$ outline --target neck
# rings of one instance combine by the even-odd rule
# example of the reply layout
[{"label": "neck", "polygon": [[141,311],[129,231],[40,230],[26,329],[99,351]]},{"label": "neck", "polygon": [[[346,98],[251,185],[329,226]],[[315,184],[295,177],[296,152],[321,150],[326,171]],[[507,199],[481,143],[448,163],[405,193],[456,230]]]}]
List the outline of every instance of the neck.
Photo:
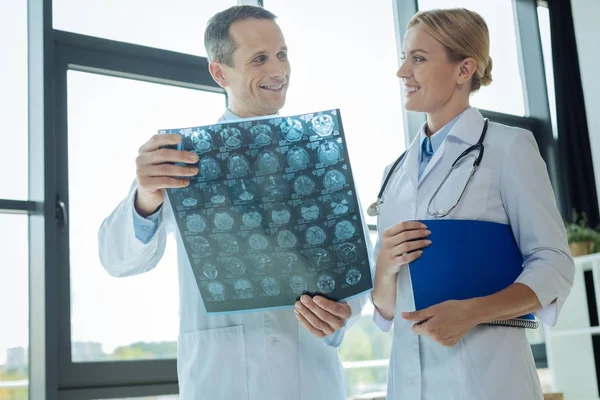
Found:
[{"label": "neck", "polygon": [[263,110],[259,111],[254,111],[242,106],[237,106],[239,105],[231,100],[227,108],[233,113],[242,118],[246,118],[259,117],[271,115],[275,114],[277,112],[268,112]]},{"label": "neck", "polygon": [[441,110],[436,112],[431,113],[427,113],[427,128],[426,132],[429,137],[437,132],[456,117],[458,115],[469,107],[470,107],[468,101],[465,103],[459,103],[452,105],[448,105]]}]

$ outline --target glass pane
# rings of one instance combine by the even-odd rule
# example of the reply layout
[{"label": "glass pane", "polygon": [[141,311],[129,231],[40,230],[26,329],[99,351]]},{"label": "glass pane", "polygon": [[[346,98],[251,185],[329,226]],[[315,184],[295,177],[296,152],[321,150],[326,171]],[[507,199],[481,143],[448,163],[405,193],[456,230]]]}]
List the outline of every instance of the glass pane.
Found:
[{"label": "glass pane", "polygon": [[29,323],[28,296],[28,216],[0,214],[0,242],[3,246],[0,252],[0,313],[1,317],[0,330],[0,399],[28,399],[28,327]]},{"label": "glass pane", "polygon": [[55,29],[147,46],[203,56],[206,55],[203,44],[203,36],[207,20],[218,12],[237,4],[237,0],[213,0],[209,1],[177,0],[166,1],[156,0],[89,0],[85,1],[75,0],[53,0],[53,25]]},{"label": "glass pane", "polygon": [[[317,0],[294,2],[286,0],[265,0],[265,6],[279,17],[278,21],[286,38],[292,70],[290,85],[286,105],[282,112],[289,114],[336,108],[340,108],[350,156],[358,190],[364,211],[376,198],[385,168],[405,150],[403,130],[400,84],[395,74],[398,67],[392,1],[375,1],[366,6],[364,2],[336,2]],[[367,218],[370,224],[376,224],[376,218]],[[373,73],[369,66],[377,67],[377,72]],[[369,18],[363,18],[368,11]]]},{"label": "glass pane", "polygon": [[547,7],[537,7],[538,20],[540,32],[541,41],[543,56],[549,105],[552,128],[554,138],[558,139],[556,107],[556,102],[554,82],[553,64],[550,27],[549,15],[549,11]]},{"label": "glass pane", "polygon": [[504,113],[525,116],[525,110],[522,83],[519,65],[519,59],[512,0],[496,0],[492,1],[470,0],[454,0],[450,3],[446,0],[418,0],[420,10],[436,8],[463,7],[479,13],[486,21],[490,34],[490,55],[493,61],[492,77],[493,81],[490,86],[481,88],[479,92],[472,96],[471,104],[479,108]]},{"label": "glass pane", "polygon": [[0,1],[0,47],[2,51],[2,61],[0,65],[0,117],[2,128],[0,132],[0,142],[4,144],[0,146],[0,198],[22,200],[26,200],[28,196],[28,137],[27,70],[27,1]]},{"label": "glass pane", "polygon": [[141,397],[122,398],[116,399],[103,399],[106,400],[177,400],[179,399],[179,395],[164,395],[162,396]]},{"label": "glass pane", "polygon": [[216,122],[225,109],[225,96],[221,94],[79,72],[68,71],[68,86],[70,234],[72,355],[75,362],[85,361],[175,358],[178,329],[178,280],[175,241],[170,237],[166,252],[161,262],[153,271],[131,278],[113,278],[103,269],[98,258],[97,235],[101,223],[126,196],[135,178],[135,161],[139,147],[160,129],[202,125]]}]

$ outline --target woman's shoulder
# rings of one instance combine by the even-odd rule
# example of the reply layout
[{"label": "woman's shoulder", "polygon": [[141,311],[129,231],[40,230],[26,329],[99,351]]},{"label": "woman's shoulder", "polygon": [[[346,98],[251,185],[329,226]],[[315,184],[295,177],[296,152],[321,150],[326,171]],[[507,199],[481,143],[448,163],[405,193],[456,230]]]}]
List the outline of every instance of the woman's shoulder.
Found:
[{"label": "woman's shoulder", "polygon": [[512,126],[490,121],[486,140],[492,147],[501,148],[507,151],[516,147],[522,147],[531,148],[531,145],[537,151],[539,151],[535,138],[532,132],[529,130],[519,127]]}]

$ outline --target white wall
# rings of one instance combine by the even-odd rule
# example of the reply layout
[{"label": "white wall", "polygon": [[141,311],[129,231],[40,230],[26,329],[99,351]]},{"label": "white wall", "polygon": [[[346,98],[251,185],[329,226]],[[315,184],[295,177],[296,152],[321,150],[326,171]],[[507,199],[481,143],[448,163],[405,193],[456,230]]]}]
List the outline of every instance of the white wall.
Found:
[{"label": "white wall", "polygon": [[600,199],[600,29],[598,22],[600,15],[600,0],[571,0],[581,75],[591,144],[598,198]]}]

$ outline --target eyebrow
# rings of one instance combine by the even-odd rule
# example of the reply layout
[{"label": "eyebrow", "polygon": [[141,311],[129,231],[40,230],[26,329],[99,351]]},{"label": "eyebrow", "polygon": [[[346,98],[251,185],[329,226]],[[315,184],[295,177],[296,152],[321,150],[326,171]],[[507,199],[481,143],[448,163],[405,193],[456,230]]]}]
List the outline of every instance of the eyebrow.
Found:
[{"label": "eyebrow", "polygon": [[[410,53],[411,55],[415,53],[420,52],[427,54],[428,54],[428,52],[422,49],[413,49],[415,50],[411,50]],[[405,54],[405,52],[403,52],[401,53]]]}]

